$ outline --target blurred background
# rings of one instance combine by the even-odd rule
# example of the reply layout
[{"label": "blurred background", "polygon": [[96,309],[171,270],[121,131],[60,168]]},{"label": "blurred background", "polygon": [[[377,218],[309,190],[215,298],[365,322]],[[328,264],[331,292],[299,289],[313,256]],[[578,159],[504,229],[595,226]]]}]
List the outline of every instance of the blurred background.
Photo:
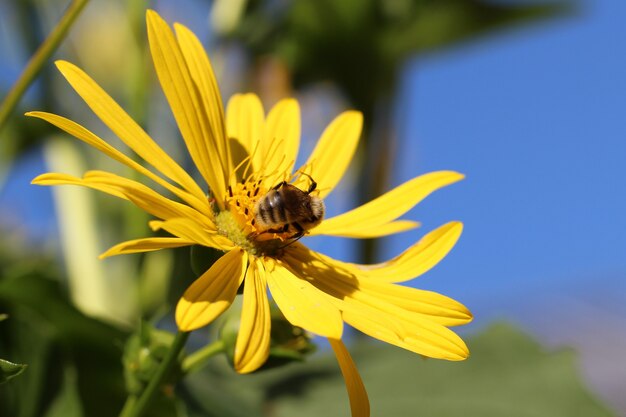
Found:
[{"label": "blurred background", "polygon": [[[626,289],[626,200],[621,182],[626,151],[626,62],[623,0],[552,1],[438,0],[332,0],[114,1],[91,0],[54,57],[78,64],[125,107],[177,160],[190,162],[155,78],[145,41],[145,8],[156,8],[168,22],[182,22],[197,34],[209,52],[225,100],[235,92],[255,91],[267,109],[282,97],[295,96],[300,102],[304,127],[300,156],[304,161],[326,124],[343,109],[355,108],[365,113],[365,132],[352,168],[327,203],[329,216],[348,210],[415,176],[435,170],[457,170],[468,178],[434,194],[404,217],[422,222],[422,228],[380,241],[306,238],[306,244],[340,259],[375,263],[395,256],[427,232],[450,220],[463,220],[466,229],[458,245],[437,267],[408,285],[442,292],[468,305],[476,320],[459,331],[468,341],[473,356],[461,365],[421,360],[414,355],[354,335],[351,347],[369,392],[374,416],[489,416],[626,416]],[[71,118],[110,140],[114,137],[88,110],[50,62],[0,133],[0,315],[0,358],[30,365],[24,374],[0,387],[0,416],[114,415],[124,399],[123,346],[142,318],[160,328],[172,330],[171,304],[194,277],[186,249],[98,261],[97,256],[116,242],[149,235],[146,214],[118,200],[71,187],[51,189],[29,185],[32,178],[49,170],[79,175],[90,168],[125,173],[119,166],[37,120],[21,116],[28,110],[46,110]],[[222,361],[187,379],[175,404],[161,415],[270,416],[319,415],[328,401],[339,404],[336,415],[347,415],[347,401],[338,371],[323,346],[303,364],[295,364],[240,378]],[[0,4],[0,98],[5,95],[36,48],[62,15],[68,1],[6,0]],[[215,334],[201,332],[192,343],[199,347]],[[96,393],[107,393],[108,405],[99,404]]]}]

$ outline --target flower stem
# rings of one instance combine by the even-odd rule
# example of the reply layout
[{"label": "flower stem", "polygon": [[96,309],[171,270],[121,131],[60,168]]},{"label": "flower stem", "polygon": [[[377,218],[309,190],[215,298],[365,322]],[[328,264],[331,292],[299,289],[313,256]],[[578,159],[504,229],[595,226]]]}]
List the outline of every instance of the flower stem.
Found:
[{"label": "flower stem", "polygon": [[196,371],[202,367],[206,362],[210,358],[215,355],[224,351],[225,346],[223,340],[218,340],[202,348],[185,358],[182,363],[182,370],[185,374]]},{"label": "flower stem", "polygon": [[0,131],[26,90],[30,85],[48,59],[57,48],[60,43],[65,37],[68,31],[88,1],[89,0],[73,0],[61,19],[49,35],[31,58],[26,67],[5,98],[0,106]]},{"label": "flower stem", "polygon": [[119,417],[140,417],[147,411],[148,407],[161,387],[165,379],[170,373],[178,357],[184,346],[189,335],[189,332],[180,332],[179,330],[166,356],[159,365],[147,386],[138,398],[133,396],[129,397]]}]

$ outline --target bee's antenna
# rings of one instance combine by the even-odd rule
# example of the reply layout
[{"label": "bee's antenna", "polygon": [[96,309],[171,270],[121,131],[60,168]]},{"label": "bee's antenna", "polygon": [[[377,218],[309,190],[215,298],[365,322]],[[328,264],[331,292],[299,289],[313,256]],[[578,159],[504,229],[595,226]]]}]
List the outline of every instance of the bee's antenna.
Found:
[{"label": "bee's antenna", "polygon": [[[279,145],[285,141],[283,140],[278,140],[274,139],[271,144],[271,146],[266,154],[264,158],[265,160],[269,160],[274,157],[274,155],[278,152],[279,148]],[[267,173],[265,177],[269,177],[277,173],[278,173],[279,169],[283,164],[284,160],[285,162],[286,155],[282,155],[282,156],[279,162],[276,166],[277,168],[273,171],[271,173]]]},{"label": "bee's antenna", "polygon": [[245,177],[245,174],[247,170],[251,163],[252,157],[251,155],[248,155],[235,167],[231,173],[231,183],[236,183],[237,181],[236,172],[241,168],[247,163],[247,165],[246,169],[242,175],[242,177]]},{"label": "bee's antenna", "polygon": [[309,178],[311,182],[311,183],[308,189],[307,194],[309,194],[314,191],[317,187],[317,182],[308,174],[302,171],[298,171],[300,174],[305,176]]}]

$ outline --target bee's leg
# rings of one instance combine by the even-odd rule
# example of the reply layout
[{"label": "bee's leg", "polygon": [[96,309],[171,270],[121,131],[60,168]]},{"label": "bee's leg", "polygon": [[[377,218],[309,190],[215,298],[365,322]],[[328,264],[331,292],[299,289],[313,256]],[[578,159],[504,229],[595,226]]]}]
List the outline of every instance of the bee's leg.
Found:
[{"label": "bee's leg", "polygon": [[289,224],[285,224],[285,225],[279,228],[271,228],[263,231],[258,234],[268,234],[275,233],[273,234],[285,233],[289,231]]},{"label": "bee's leg", "polygon": [[305,231],[300,224],[296,223],[293,223],[286,225],[287,229],[291,224],[297,230],[296,234],[295,234],[290,238],[291,240],[286,244],[280,247],[280,249],[282,249],[291,245],[296,242],[305,235]]},{"label": "bee's leg", "polygon": [[305,232],[304,228],[298,223],[296,222],[290,224],[293,225],[297,232],[291,237],[296,240],[297,240],[304,236]]}]

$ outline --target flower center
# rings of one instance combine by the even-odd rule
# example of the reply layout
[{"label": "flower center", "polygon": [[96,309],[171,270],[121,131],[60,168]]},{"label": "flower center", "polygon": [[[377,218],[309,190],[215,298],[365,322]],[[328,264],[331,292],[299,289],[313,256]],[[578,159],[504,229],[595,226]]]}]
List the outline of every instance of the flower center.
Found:
[{"label": "flower center", "polygon": [[229,188],[226,197],[225,210],[217,212],[215,220],[219,233],[229,238],[232,242],[254,255],[267,255],[272,256],[276,255],[290,237],[287,233],[277,233],[264,231],[260,228],[255,217],[255,209],[257,202],[263,198],[267,191],[260,180],[250,178]]}]

